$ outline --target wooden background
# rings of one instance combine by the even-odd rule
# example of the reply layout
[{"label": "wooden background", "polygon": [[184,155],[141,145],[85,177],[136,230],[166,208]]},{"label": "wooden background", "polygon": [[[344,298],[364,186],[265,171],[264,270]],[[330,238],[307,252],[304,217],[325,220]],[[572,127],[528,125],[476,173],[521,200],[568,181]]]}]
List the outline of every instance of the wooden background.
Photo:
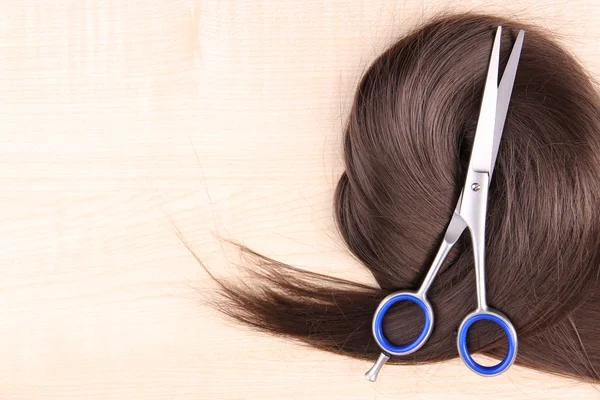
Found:
[{"label": "wooden background", "polygon": [[462,1],[384,0],[272,1],[260,0],[29,1],[7,0],[0,2],[0,400],[113,399],[497,399],[600,399],[599,388],[518,368],[491,380],[471,374],[459,361],[422,367],[388,367],[375,385],[362,378],[370,364],[306,349],[286,339],[267,337],[231,323],[203,304],[203,296],[210,296],[215,287],[177,236],[178,229],[199,257],[217,274],[234,274],[239,255],[217,238],[235,239],[274,258],[320,272],[372,282],[370,275],[348,255],[331,219],[332,192],[341,170],[341,129],[357,81],[367,65],[396,38],[435,13],[446,11],[488,11],[542,24],[555,32],[596,76],[600,73],[600,3],[586,0]]}]

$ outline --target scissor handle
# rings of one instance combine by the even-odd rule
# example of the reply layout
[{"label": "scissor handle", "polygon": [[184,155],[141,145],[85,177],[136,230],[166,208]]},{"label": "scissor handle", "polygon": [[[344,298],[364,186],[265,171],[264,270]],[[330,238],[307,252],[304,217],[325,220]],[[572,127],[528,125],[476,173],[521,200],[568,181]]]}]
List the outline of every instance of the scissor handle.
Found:
[{"label": "scissor handle", "polygon": [[[424,295],[411,292],[394,292],[382,300],[375,312],[372,324],[373,335],[377,343],[382,350],[389,355],[395,355],[400,356],[409,354],[421,348],[429,337],[432,331],[434,319],[431,306]],[[410,301],[420,306],[424,313],[425,320],[423,329],[417,338],[405,345],[396,345],[390,342],[385,336],[383,332],[383,320],[386,313],[392,305],[401,301]]]},{"label": "scissor handle", "polygon": [[[459,354],[467,366],[474,372],[483,376],[494,376],[503,372],[511,366],[515,360],[517,353],[517,346],[518,344],[516,331],[510,320],[500,313],[494,310],[488,308],[484,310],[478,310],[470,314],[464,319],[459,328],[457,341]],[[506,355],[502,361],[493,366],[484,366],[476,362],[470,354],[467,345],[467,332],[476,321],[488,320],[497,324],[504,330],[508,340],[508,350]]]}]

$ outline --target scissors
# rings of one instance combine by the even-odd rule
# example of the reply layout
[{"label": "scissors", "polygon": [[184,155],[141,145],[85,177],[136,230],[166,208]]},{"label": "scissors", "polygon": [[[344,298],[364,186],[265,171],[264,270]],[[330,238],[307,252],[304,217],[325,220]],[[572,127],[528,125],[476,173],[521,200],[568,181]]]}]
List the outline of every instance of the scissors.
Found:
[{"label": "scissors", "polygon": [[[382,351],[374,366],[365,375],[369,381],[375,381],[380,370],[392,355],[399,356],[411,354],[423,346],[428,339],[433,329],[434,317],[432,308],[426,297],[428,290],[449,252],[467,227],[470,231],[473,248],[476,277],[477,299],[477,309],[465,317],[458,330],[457,344],[460,357],[471,370],[483,376],[495,376],[509,368],[515,360],[517,352],[517,336],[515,328],[507,317],[487,305],[485,282],[485,229],[489,186],[495,164],[524,38],[524,30],[519,32],[499,85],[498,80],[502,26],[496,30],[482,101],[465,183],[439,249],[418,291],[400,291],[390,294],[381,301],[375,312],[372,324],[372,331],[375,339]],[[467,347],[467,332],[476,321],[490,320],[503,328],[508,340],[508,350],[504,359],[494,366],[484,366],[476,362],[471,356]],[[417,338],[405,345],[395,345],[384,336],[382,324],[385,315],[392,305],[401,301],[410,301],[420,306],[425,316],[424,327]]]}]

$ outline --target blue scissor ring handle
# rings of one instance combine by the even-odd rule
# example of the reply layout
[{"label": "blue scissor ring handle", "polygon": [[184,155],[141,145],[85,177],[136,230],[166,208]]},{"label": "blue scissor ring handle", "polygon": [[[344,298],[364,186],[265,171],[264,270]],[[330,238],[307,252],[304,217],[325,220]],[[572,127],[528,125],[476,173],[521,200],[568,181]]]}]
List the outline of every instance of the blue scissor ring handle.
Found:
[{"label": "blue scissor ring handle", "polygon": [[[500,374],[510,367],[516,358],[517,346],[516,332],[508,320],[492,312],[477,312],[465,318],[460,328],[458,338],[458,349],[461,357],[465,363],[470,369],[479,374],[485,376],[492,376]],[[502,327],[508,339],[508,352],[501,362],[493,366],[488,367],[481,365],[474,360],[470,354],[467,345],[467,333],[472,324],[482,320],[488,320],[496,323]]]},{"label": "blue scissor ring handle", "polygon": [[[430,305],[425,300],[414,294],[406,292],[394,293],[382,300],[375,313],[372,327],[374,336],[376,341],[382,350],[391,355],[407,355],[419,349],[425,342],[428,338],[433,328],[433,312]],[[388,340],[384,335],[382,325],[385,314],[391,306],[400,301],[410,301],[420,306],[424,313],[425,321],[423,329],[418,337],[411,342],[405,345],[395,345]]]}]

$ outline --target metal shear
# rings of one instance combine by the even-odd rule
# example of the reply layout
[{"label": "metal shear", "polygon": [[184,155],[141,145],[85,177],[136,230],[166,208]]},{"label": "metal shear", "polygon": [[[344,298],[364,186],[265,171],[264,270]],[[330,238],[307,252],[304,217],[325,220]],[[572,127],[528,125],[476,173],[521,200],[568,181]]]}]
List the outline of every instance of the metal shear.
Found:
[{"label": "metal shear", "polygon": [[[517,333],[509,319],[501,313],[488,307],[486,300],[485,273],[485,229],[489,186],[494,168],[518,65],[524,37],[524,30],[519,32],[499,85],[498,78],[502,27],[499,25],[496,32],[486,79],[482,102],[465,183],[439,249],[418,291],[400,291],[392,293],[381,301],[375,312],[372,324],[372,331],[375,339],[382,351],[374,366],[365,374],[368,380],[375,381],[380,370],[392,355],[399,356],[411,354],[423,346],[428,339],[433,329],[434,317],[432,308],[426,297],[428,290],[449,252],[467,227],[469,228],[473,247],[477,293],[477,309],[465,317],[458,330],[457,344],[460,357],[471,370],[483,376],[494,376],[503,372],[513,364],[517,353]],[[508,340],[508,351],[504,359],[494,366],[484,366],[474,361],[467,347],[467,332],[476,321],[486,320],[494,322],[503,328]],[[393,304],[401,301],[411,301],[420,306],[425,316],[424,328],[417,338],[405,345],[394,345],[384,335],[382,325],[385,314]]]}]

